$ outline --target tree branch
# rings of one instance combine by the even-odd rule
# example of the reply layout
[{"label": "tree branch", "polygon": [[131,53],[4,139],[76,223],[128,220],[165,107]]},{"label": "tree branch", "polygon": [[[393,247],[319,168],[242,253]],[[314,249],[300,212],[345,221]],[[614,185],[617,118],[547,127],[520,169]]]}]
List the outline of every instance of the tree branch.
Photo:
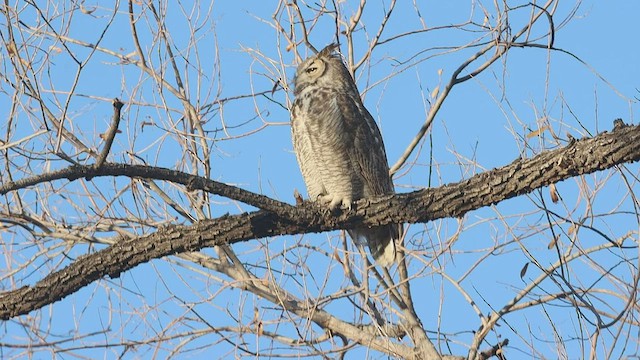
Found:
[{"label": "tree branch", "polygon": [[[81,257],[64,269],[50,274],[31,287],[26,286],[0,294],[0,318],[5,320],[35,310],[64,298],[94,281],[107,276],[114,278],[133,267],[157,258],[224,244],[230,244],[270,236],[319,232],[348,228],[364,224],[370,226],[405,222],[414,223],[449,217],[460,217],[470,211],[499,202],[572,177],[610,168],[616,165],[640,160],[640,126],[626,126],[617,122],[613,132],[605,132],[595,137],[573,141],[566,147],[546,152],[530,159],[519,159],[507,166],[482,173],[459,183],[402,194],[358,201],[354,210],[334,216],[310,203],[295,208],[283,203],[277,214],[264,210],[236,215],[228,215],[215,219],[202,221],[190,226],[173,225],[161,228],[155,233],[141,237],[124,239],[98,252]],[[124,165],[106,164],[99,170],[76,166],[57,172],[76,170],[99,172],[93,176],[122,175],[127,168],[127,176],[145,177],[145,174],[156,174],[161,169]],[[51,176],[39,180],[21,181],[0,186],[0,194],[23,187],[55,179]],[[171,175],[176,176],[181,173],[165,169],[165,180],[173,181]],[[225,185],[213,182],[233,194]],[[83,177],[80,173],[73,173],[75,179]],[[273,205],[280,203],[269,198]]]},{"label": "tree branch", "polygon": [[104,164],[109,153],[114,139],[117,132],[121,117],[121,110],[124,105],[118,98],[114,98],[112,104],[114,109],[114,113],[112,119],[110,127],[105,135],[105,143],[103,148],[99,156],[95,166],[99,168]]},{"label": "tree branch", "polygon": [[0,195],[28,187],[52,181],[65,179],[73,181],[83,178],[89,179],[108,176],[124,176],[132,178],[140,178],[167,181],[185,186],[190,190],[203,190],[213,194],[242,202],[257,208],[273,212],[285,218],[289,212],[293,211],[294,207],[290,205],[253,192],[219,182],[203,177],[165,168],[142,165],[104,163],[100,168],[90,165],[85,166],[79,165],[73,165],[66,168],[0,185]]}]

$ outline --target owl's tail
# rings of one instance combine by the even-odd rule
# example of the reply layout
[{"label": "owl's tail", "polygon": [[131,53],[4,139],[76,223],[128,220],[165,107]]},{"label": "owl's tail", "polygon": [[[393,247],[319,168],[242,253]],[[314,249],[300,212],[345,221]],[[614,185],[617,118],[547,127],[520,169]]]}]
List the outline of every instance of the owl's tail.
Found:
[{"label": "owl's tail", "polygon": [[358,243],[366,241],[373,257],[378,264],[388,268],[395,263],[397,255],[396,244],[396,240],[400,238],[401,226],[394,224],[371,228],[358,228],[349,230],[349,235]]}]

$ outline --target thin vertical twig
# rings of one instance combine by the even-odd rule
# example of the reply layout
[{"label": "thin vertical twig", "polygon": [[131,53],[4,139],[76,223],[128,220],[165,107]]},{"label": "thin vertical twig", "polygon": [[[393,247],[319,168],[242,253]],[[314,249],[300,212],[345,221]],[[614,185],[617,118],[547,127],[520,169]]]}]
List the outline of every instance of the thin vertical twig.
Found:
[{"label": "thin vertical twig", "polygon": [[118,98],[114,98],[112,103],[114,111],[110,127],[105,135],[105,144],[101,152],[95,165],[98,169],[104,164],[112,146],[114,139],[118,129],[121,117],[121,110],[124,105]]}]

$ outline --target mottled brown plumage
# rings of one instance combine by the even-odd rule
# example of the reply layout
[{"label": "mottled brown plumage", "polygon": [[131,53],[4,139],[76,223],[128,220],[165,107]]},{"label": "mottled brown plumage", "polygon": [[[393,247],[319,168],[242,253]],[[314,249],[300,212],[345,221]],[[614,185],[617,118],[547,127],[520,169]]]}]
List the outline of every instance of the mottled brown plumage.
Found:
[{"label": "mottled brown plumage", "polygon": [[[298,66],[294,83],[295,98],[291,113],[293,145],[310,198],[328,205],[333,209],[338,207],[351,208],[352,202],[362,198],[394,193],[393,184],[389,175],[389,169],[381,134],[373,118],[364,106],[354,81],[339,55],[335,53],[337,45],[329,45],[317,54],[308,58]],[[356,243],[367,243],[374,258],[383,266],[390,266],[396,260],[396,242],[399,237],[399,226],[394,224],[372,228],[360,227],[347,230]]]}]

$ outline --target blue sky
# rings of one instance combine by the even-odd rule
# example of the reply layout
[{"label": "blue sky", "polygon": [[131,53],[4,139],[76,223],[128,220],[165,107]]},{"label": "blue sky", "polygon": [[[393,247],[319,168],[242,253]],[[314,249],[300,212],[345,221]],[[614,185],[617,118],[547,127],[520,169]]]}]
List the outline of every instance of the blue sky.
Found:
[{"label": "blue sky", "polygon": [[[554,45],[576,56],[540,48],[515,48],[476,78],[456,86],[437,115],[427,139],[395,179],[397,191],[402,192],[459,181],[473,175],[565,144],[568,134],[577,138],[611,129],[615,117],[636,124],[640,53],[637,45],[639,3],[630,1],[583,1],[573,14],[575,3],[562,1],[553,17],[557,29]],[[273,89],[274,79],[285,77],[290,85],[297,64],[271,23],[277,1],[219,1],[205,17],[208,4],[201,4],[202,14],[171,3],[165,25],[174,43],[180,66],[190,69],[182,74],[191,101],[200,106],[211,103],[215,109],[201,119],[211,142],[211,178],[293,204],[293,189],[306,193],[291,146],[287,102],[293,94],[279,89],[272,95],[225,102],[221,105],[216,101]],[[553,236],[545,227],[545,214],[539,209],[543,199],[552,211],[572,220],[587,218],[590,224],[614,238],[639,229],[623,178],[613,170],[558,183],[563,203],[551,204],[547,189],[466,214],[464,220],[448,219],[410,226],[406,246],[424,255],[412,261],[409,269],[419,275],[414,287],[419,313],[426,329],[458,334],[447,348],[460,356],[480,322],[465,299],[447,280],[422,270],[423,260],[455,279],[474,269],[461,285],[485,314],[501,307],[541,272],[531,264],[524,278],[519,277],[524,264],[535,260],[544,267],[557,261],[557,252],[546,248]],[[107,278],[41,311],[42,327],[50,327],[49,342],[68,333],[90,333],[109,324],[113,332],[87,338],[86,342],[105,343],[208,328],[186,310],[191,303],[201,317],[218,326],[235,324],[234,317],[249,325],[255,308],[275,324],[280,315],[273,305],[255,296],[222,286],[215,273],[174,258],[155,260],[111,280]],[[477,40],[483,43],[492,39],[478,27],[485,21],[481,3],[462,1],[424,1],[418,5],[427,28],[435,28],[472,21],[477,25],[431,31],[382,44],[355,76],[367,107],[381,127],[390,164],[395,163],[423,123],[436,86],[442,89],[455,69],[479,47],[449,50]],[[164,99],[151,78],[114,57],[97,51],[83,71],[69,110],[74,134],[98,148],[111,116],[110,98],[118,97],[127,103],[110,161],[135,163],[141,159],[150,164],[193,172],[175,135],[184,129],[170,127],[181,117],[181,103],[165,91]],[[590,325],[571,306],[538,306],[507,316],[485,348],[505,337],[512,341],[507,355],[557,358],[558,352],[548,316],[559,334],[568,338],[587,335],[579,330]],[[284,273],[301,273],[278,278],[292,293],[327,293],[347,285],[339,265],[302,248],[293,249],[280,267]],[[339,232],[256,240],[233,247],[245,262],[254,264],[301,241],[329,252],[341,245]],[[62,93],[47,96],[48,104],[63,103],[78,67],[63,53],[52,53],[43,89],[53,86]],[[91,15],[76,13],[67,36],[95,44],[112,11],[101,3]],[[134,51],[124,4],[100,45],[124,55]],[[366,39],[375,35],[385,2],[369,2],[355,37],[355,58],[363,56]],[[399,3],[381,39],[422,27],[412,2]],[[238,355],[227,342],[205,347],[221,340],[214,333],[190,339],[186,346],[192,353],[211,356]],[[596,357],[638,355],[637,341],[626,347],[610,347],[616,329],[604,331]],[[309,40],[318,48],[335,41],[332,18],[326,14],[312,31]],[[569,277],[586,288],[600,276],[600,270],[585,262],[571,266]],[[139,22],[141,44],[154,64],[166,59],[164,51],[151,46],[153,36],[145,29],[148,13]],[[72,223],[91,222],[65,199],[52,198],[60,212],[53,214]],[[214,197],[210,208],[212,216],[253,210],[249,206]],[[594,254],[593,258],[613,268],[621,278],[630,281],[629,275],[614,265],[619,257],[637,258],[637,254],[613,251]],[[143,190],[122,197],[124,203],[108,210],[115,217],[140,210],[133,205],[134,197],[149,194]],[[2,341],[21,343],[27,336],[14,321],[2,325]],[[108,196],[131,182],[126,179],[95,179],[93,184]],[[155,221],[188,222],[163,204],[157,197],[150,195],[158,204]],[[167,342],[152,351],[125,352],[125,357],[170,355],[177,343]],[[517,31],[527,22],[531,7],[510,12],[511,31]],[[576,340],[563,343],[568,358],[579,358],[590,354]],[[583,229],[578,240],[582,249],[604,242],[603,238]],[[40,128],[24,116],[14,133],[17,139]],[[56,185],[71,191],[71,198],[85,210],[94,206],[73,190],[78,184]],[[555,224],[565,247],[571,244],[570,222]],[[549,280],[534,291],[539,297],[565,287]],[[23,284],[35,283],[55,262],[22,278]],[[267,330],[293,336],[295,330],[289,324],[267,325]],[[338,302],[329,308],[347,319],[353,314],[345,302]],[[162,187],[181,204],[188,204],[180,190],[164,183]],[[546,33],[548,22],[540,20],[529,36],[534,39]],[[465,228],[449,250],[435,256],[456,234],[460,224]],[[39,165],[44,170],[68,165],[51,158]],[[87,47],[69,45],[81,60],[91,52]],[[271,348],[266,340],[242,339],[256,348]],[[547,129],[537,137],[530,134],[548,125],[561,140],[556,141]],[[198,29],[195,46],[190,46],[189,28]],[[341,2],[345,14],[353,14],[352,2]],[[623,292],[612,283],[595,282],[606,289]],[[106,351],[99,347],[79,354],[94,356]],[[74,247],[73,256],[87,253],[87,245]],[[60,47],[59,43],[43,40],[40,48]],[[184,326],[172,326],[171,321],[184,315]],[[0,109],[6,109],[10,97],[0,96]],[[35,22],[27,6],[21,17]],[[638,165],[629,165],[626,171],[637,176]],[[360,358],[366,353],[354,351],[347,358]],[[8,234],[2,233],[3,243],[16,240]],[[27,248],[21,256],[28,258],[36,250]],[[538,344],[535,354],[525,343]],[[607,180],[601,191],[589,193]],[[631,189],[638,190],[638,183],[631,179]],[[124,349],[116,347],[110,354],[120,354]],[[311,10],[302,8],[304,16],[311,17]],[[69,347],[80,346],[81,341],[71,341]],[[302,55],[311,54],[300,45]],[[546,37],[535,42],[546,45]],[[486,21],[496,23],[493,14]]]}]

